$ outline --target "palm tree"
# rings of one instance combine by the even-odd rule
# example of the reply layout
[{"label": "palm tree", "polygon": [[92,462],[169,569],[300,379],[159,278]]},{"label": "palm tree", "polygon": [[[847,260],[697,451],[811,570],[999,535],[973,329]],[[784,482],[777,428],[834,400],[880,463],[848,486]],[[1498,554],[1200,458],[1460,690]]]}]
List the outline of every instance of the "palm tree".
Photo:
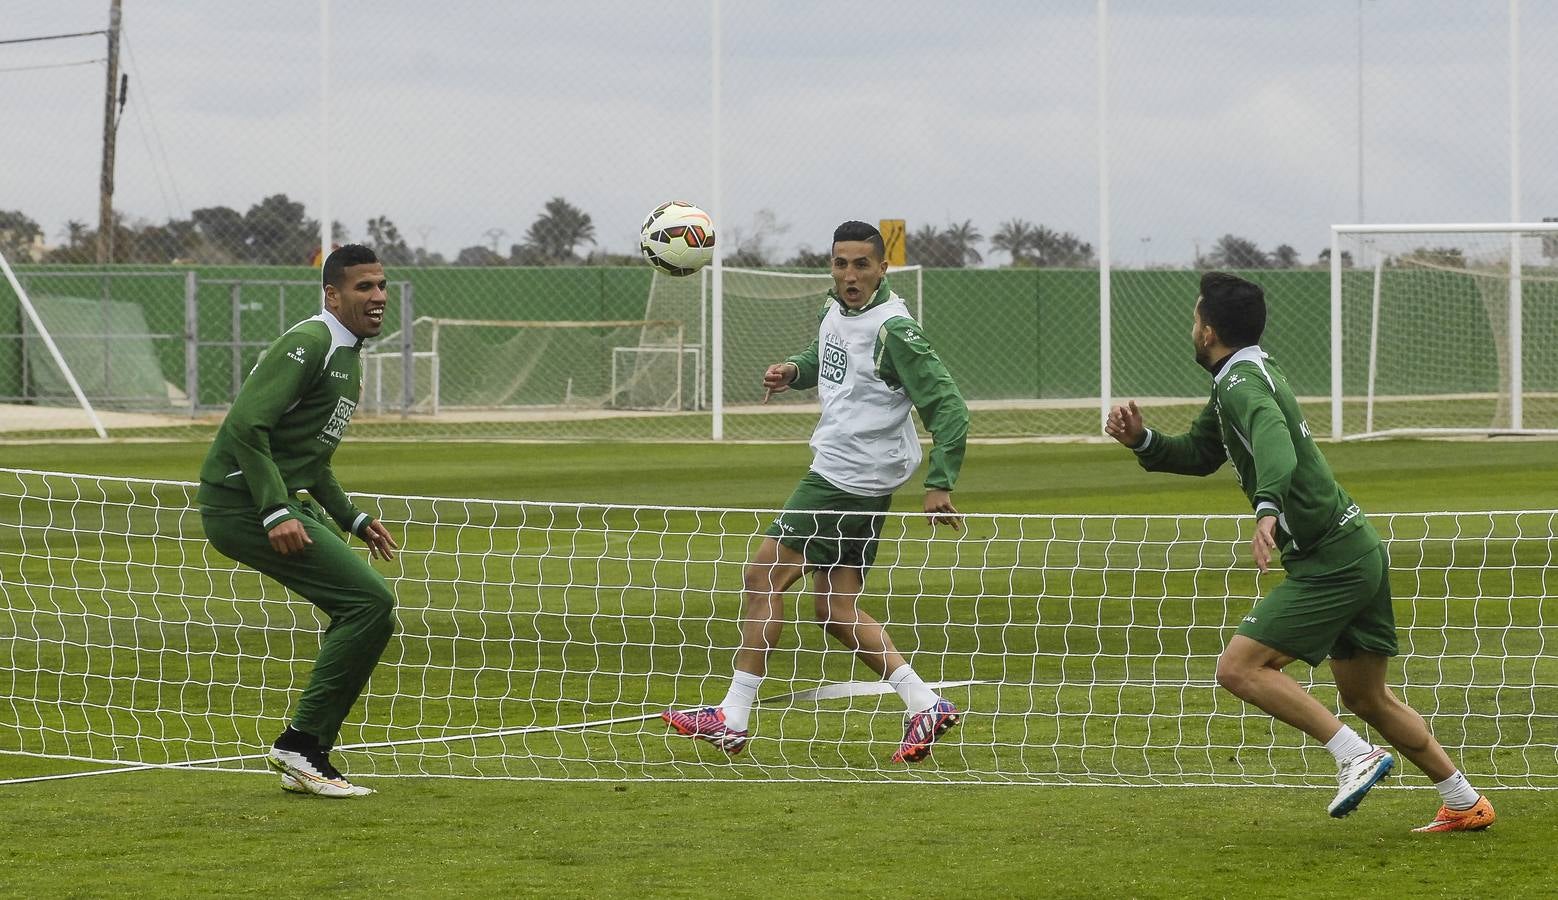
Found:
[{"label": "palm tree", "polygon": [[1268,255],[1253,241],[1230,234],[1226,234],[1216,242],[1205,261],[1215,268],[1234,269],[1244,269],[1267,268],[1271,264]]},{"label": "palm tree", "polygon": [[1033,247],[1037,265],[1045,267],[1060,267],[1075,268],[1087,266],[1094,262],[1094,252],[1091,244],[1083,241],[1073,232],[1059,232],[1041,225],[1037,230],[1033,239]]},{"label": "palm tree", "polygon": [[958,266],[978,264],[983,258],[974,245],[984,238],[969,219],[960,224],[949,225],[942,236],[947,245],[948,251],[956,257]]},{"label": "palm tree", "polygon": [[1032,255],[1036,247],[1037,229],[1028,221],[1014,218],[1002,224],[991,240],[992,248],[1007,253],[1011,258],[1012,266],[1032,264],[1033,260]]},{"label": "palm tree", "polygon": [[958,267],[962,265],[962,254],[951,246],[944,233],[934,226],[926,225],[907,236],[905,249],[907,258],[910,263],[929,267]]},{"label": "palm tree", "polygon": [[524,246],[540,258],[552,261],[563,261],[575,258],[575,247],[582,243],[595,244],[595,229],[590,216],[560,197],[554,197],[545,204],[543,212],[532,224],[525,234]]}]

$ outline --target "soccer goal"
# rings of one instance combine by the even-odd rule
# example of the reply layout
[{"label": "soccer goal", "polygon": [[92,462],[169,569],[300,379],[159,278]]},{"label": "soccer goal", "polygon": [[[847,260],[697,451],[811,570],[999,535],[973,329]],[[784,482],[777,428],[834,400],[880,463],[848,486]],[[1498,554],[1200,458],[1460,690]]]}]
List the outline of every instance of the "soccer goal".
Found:
[{"label": "soccer goal", "polygon": [[423,316],[413,320],[409,341],[399,329],[381,337],[363,351],[366,410],[379,414],[457,415],[466,411],[512,411],[517,413],[567,416],[589,411],[625,410],[674,411],[697,409],[700,404],[701,353],[686,345],[682,323],[668,320],[539,321],[440,318]]},{"label": "soccer goal", "polygon": [[1332,436],[1336,439],[1418,434],[1558,434],[1558,223],[1536,224],[1333,225],[1331,250]]},{"label": "soccer goal", "polygon": [[[744,561],[773,511],[362,495],[355,500],[400,535],[403,549],[385,572],[397,597],[397,632],[337,745],[351,774],[590,780],[713,780],[1334,787],[1334,763],[1324,749],[1216,687],[1216,658],[1251,603],[1281,575],[1259,576],[1247,562],[1248,516],[969,515],[960,534],[932,538],[919,514],[883,514],[882,544],[864,601],[923,677],[965,714],[925,762],[909,767],[888,762],[903,734],[903,704],[811,620],[786,625],[754,713],[752,742],[739,757],[667,732],[660,712],[719,702],[737,646]],[[203,538],[189,483],[0,469],[0,552],[0,710],[0,752],[98,763],[104,769],[184,767],[263,771],[263,754],[304,685],[324,622],[312,606],[211,550]],[[1555,511],[1373,514],[1393,557],[1402,652],[1389,676],[1478,785],[1558,790],[1558,613]],[[1310,688],[1326,703],[1336,702],[1324,670]]]}]

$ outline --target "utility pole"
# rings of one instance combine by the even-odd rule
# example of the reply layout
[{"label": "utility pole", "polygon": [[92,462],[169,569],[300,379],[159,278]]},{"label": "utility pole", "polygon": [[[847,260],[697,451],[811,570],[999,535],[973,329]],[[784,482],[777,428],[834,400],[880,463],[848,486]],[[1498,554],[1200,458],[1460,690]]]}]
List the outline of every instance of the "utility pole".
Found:
[{"label": "utility pole", "polygon": [[112,262],[114,231],[112,197],[114,189],[114,168],[117,119],[115,112],[115,98],[119,96],[119,108],[122,112],[125,97],[119,83],[119,53],[121,14],[121,0],[110,0],[110,18],[107,36],[107,82],[105,92],[102,161],[100,180],[100,205],[99,226],[96,243],[96,259],[99,266]]}]

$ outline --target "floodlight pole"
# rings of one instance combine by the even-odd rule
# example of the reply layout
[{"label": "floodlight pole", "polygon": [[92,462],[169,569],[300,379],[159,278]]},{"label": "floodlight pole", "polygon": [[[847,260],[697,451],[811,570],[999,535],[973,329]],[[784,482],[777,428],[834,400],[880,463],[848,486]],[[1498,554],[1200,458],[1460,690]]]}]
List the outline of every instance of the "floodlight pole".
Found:
[{"label": "floodlight pole", "polygon": [[[723,439],[724,411],[723,372],[724,354],[722,245],[716,237],[713,255],[710,287],[711,299],[710,329],[711,333],[711,391],[712,411],[711,440],[718,441]],[[711,203],[708,211],[713,221],[720,224],[723,220],[720,167],[721,37],[720,15],[721,0],[711,0],[711,30],[712,34],[711,57]],[[716,234],[721,226],[716,224]]]},{"label": "floodlight pole", "polygon": [[330,31],[329,0],[320,0],[321,34],[320,79],[321,93],[319,142],[321,187],[320,210],[320,263],[322,267],[330,252],[333,239],[333,226],[330,187],[330,92],[329,67],[330,57]]},{"label": "floodlight pole", "polygon": [[[1510,404],[1510,428],[1517,431],[1523,428],[1523,296],[1521,246],[1522,235],[1517,232],[1510,235],[1508,326],[1508,361]],[[1510,202],[1510,222],[1522,222],[1520,206],[1520,112],[1519,105],[1520,83],[1519,42],[1520,0],[1509,0],[1509,40]]]},{"label": "floodlight pole", "polygon": [[1112,398],[1112,308],[1110,244],[1108,132],[1108,0],[1097,0],[1098,103],[1099,227],[1099,289],[1100,363],[1099,426],[1101,430],[1106,424]]}]

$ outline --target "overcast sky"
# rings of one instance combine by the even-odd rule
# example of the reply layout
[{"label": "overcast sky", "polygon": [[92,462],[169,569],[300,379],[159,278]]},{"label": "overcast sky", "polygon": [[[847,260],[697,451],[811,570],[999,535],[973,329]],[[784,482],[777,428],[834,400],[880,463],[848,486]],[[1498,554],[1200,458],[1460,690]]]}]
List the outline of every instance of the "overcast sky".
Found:
[{"label": "overcast sky", "polygon": [[[321,117],[321,18],[318,0],[124,1],[125,68],[131,101],[119,132],[116,207],[155,222],[217,204],[244,210],[266,195],[283,191],[319,215],[327,168],[332,216],[361,238],[368,217],[388,214],[411,242],[446,253],[493,240],[507,253],[551,196],[562,196],[592,215],[602,248],[630,252],[644,213],[667,198],[714,205],[711,20],[708,3],[333,0],[330,14],[328,119]],[[1506,221],[1511,211],[1509,0],[1111,0],[1107,48],[1112,258],[1124,264],[1185,262],[1224,232],[1297,248],[1308,261],[1328,242],[1327,225],[1359,218],[1359,18],[1363,34],[1363,216],[1366,221]],[[773,242],[779,252],[825,247],[833,225],[845,219],[906,218],[912,228],[972,220],[988,239],[1005,219],[1023,218],[1100,242],[1098,33],[1095,0],[1004,0],[875,4],[723,0],[720,31],[719,224],[727,243],[768,209],[790,230]],[[68,219],[96,223],[104,66],[33,67],[102,59],[102,38],[0,46],[0,207],[29,213],[56,242]],[[1520,26],[1520,206],[1527,220],[1558,212],[1558,2],[1522,0]],[[109,0],[7,0],[0,39],[104,28]]]}]

